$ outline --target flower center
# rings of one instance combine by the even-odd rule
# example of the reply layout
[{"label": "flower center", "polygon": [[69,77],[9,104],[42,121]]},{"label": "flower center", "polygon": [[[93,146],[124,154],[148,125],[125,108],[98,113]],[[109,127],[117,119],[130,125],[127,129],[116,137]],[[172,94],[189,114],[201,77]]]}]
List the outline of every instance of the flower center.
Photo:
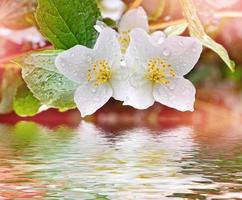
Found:
[{"label": "flower center", "polygon": [[130,38],[128,30],[127,32],[122,32],[119,37],[118,39],[120,44],[122,54],[123,53],[125,53],[127,48],[128,48],[130,42]]},{"label": "flower center", "polygon": [[171,65],[166,63],[165,60],[164,60],[160,58],[153,58],[148,61],[148,71],[147,78],[153,82],[159,84],[169,84],[170,82],[169,78],[174,77],[176,76],[174,70]]},{"label": "flower center", "polygon": [[111,79],[111,70],[108,61],[104,60],[99,60],[94,63],[93,62],[92,68],[88,70],[87,79],[89,82],[93,82],[94,86],[96,86],[96,87],[107,82]]}]

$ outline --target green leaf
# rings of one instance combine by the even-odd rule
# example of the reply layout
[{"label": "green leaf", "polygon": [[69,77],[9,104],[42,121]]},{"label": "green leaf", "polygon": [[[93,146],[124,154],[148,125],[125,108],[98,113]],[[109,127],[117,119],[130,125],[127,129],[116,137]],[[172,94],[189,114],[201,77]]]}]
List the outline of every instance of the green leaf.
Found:
[{"label": "green leaf", "polygon": [[[16,93],[17,89],[22,83],[21,75],[20,74],[20,70],[15,68],[16,67],[12,67],[12,64],[6,64],[2,70],[1,68],[2,74],[2,79],[0,79],[0,114],[8,113],[12,111],[13,109],[13,103],[14,97]],[[0,74],[1,76],[1,71]]]},{"label": "green leaf", "polygon": [[97,33],[94,27],[98,18],[100,17],[100,13],[95,0],[38,0],[38,6],[35,15],[35,17],[41,33],[58,49],[68,49],[78,44],[84,45],[88,47],[92,47],[95,42],[97,37]]},{"label": "green leaf", "polygon": [[232,60],[230,60],[227,50],[221,45],[213,40],[212,38],[207,35],[204,35],[202,39],[201,40],[202,44],[208,48],[212,49],[212,50],[218,54],[231,70],[232,71],[234,72],[235,68],[235,62]]},{"label": "green leaf", "polygon": [[41,105],[40,101],[33,96],[33,95],[26,85],[27,84],[22,84],[18,89],[14,99],[13,106],[13,108],[16,113],[17,114],[21,116],[33,116],[38,113],[39,109]]},{"label": "green leaf", "polygon": [[182,7],[184,15],[189,25],[189,29],[191,36],[195,37],[205,46],[216,52],[232,71],[234,71],[235,67],[235,63],[231,60],[230,59],[227,50],[221,45],[216,42],[211,38],[207,35],[199,18],[197,14],[196,8],[194,3],[193,0],[180,0]]},{"label": "green leaf", "polygon": [[182,34],[186,29],[188,27],[188,23],[182,23],[180,24],[171,26],[165,29],[164,31],[167,36],[174,36]]},{"label": "green leaf", "polygon": [[92,200],[111,200],[105,195],[106,196],[102,195],[98,195]]},{"label": "green leaf", "polygon": [[237,67],[235,72],[237,73],[231,73],[231,71],[227,70],[225,70],[224,69],[223,74],[225,77],[226,78],[233,80],[238,82],[239,85],[241,85],[242,79],[242,67],[241,66]]},{"label": "green leaf", "polygon": [[113,28],[117,28],[117,24],[116,21],[115,21],[110,18],[104,18],[102,21],[108,26]]},{"label": "green leaf", "polygon": [[196,70],[192,72],[185,76],[194,84],[198,84],[207,80],[205,79],[211,76],[211,74],[215,74],[213,73],[215,68],[210,66],[204,65],[206,66],[199,66]]},{"label": "green leaf", "polygon": [[73,82],[65,77],[61,74],[60,74],[55,66],[55,59],[59,51],[42,51],[38,52],[34,52],[14,61],[21,65],[22,69],[22,76],[28,87],[36,98],[42,103],[50,107],[57,108],[61,110],[65,110],[70,109],[75,107],[74,98],[74,93],[79,85]]}]

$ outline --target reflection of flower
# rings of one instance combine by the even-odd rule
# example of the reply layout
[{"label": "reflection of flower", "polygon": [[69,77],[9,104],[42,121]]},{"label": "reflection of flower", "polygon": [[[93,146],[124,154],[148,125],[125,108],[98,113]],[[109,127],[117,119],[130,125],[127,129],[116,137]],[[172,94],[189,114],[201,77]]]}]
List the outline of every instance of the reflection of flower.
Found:
[{"label": "reflection of flower", "polygon": [[[96,193],[104,194],[107,198],[116,199],[127,199],[128,196],[132,199],[161,199],[176,192],[188,192],[190,188],[199,188],[199,183],[194,182],[207,180],[200,175],[186,175],[181,172],[184,166],[189,166],[190,161],[181,159],[196,155],[197,147],[193,140],[193,130],[188,127],[183,127],[176,129],[172,129],[164,131],[158,131],[153,134],[151,130],[143,128],[139,128],[123,131],[118,135],[110,137],[109,132],[102,132],[102,130],[92,124],[82,123],[79,128],[79,135],[75,138],[75,142],[71,145],[67,145],[65,151],[70,153],[70,162],[62,162],[63,173],[69,174],[63,180],[67,183],[72,182],[71,188],[76,187],[81,188],[74,193],[67,189],[66,192],[70,195],[82,196],[87,194],[87,199],[91,198]],[[78,158],[73,160],[73,155]],[[208,188],[212,187],[209,183]]]},{"label": "reflection of flower", "polygon": [[130,33],[131,37],[131,41],[126,53],[126,63],[131,69],[130,88],[128,98],[124,103],[126,105],[130,105],[138,109],[143,109],[147,108],[157,101],[165,105],[182,111],[193,110],[193,106],[195,98],[195,87],[188,81],[182,77],[189,72],[193,68],[200,56],[202,49],[202,47],[194,38],[177,36],[169,37],[159,46],[155,44],[145,31],[141,29],[135,29]]},{"label": "reflection of flower", "polygon": [[84,116],[89,115],[93,113],[98,109],[104,105],[112,96],[118,100],[122,100],[126,97],[125,92],[126,87],[125,86],[125,67],[120,67],[120,47],[116,35],[115,31],[109,28],[104,28],[101,32],[95,46],[93,50],[80,45],[78,45],[62,53],[57,57],[56,61],[56,65],[59,70],[67,77],[72,80],[81,84],[81,85],[76,91],[74,99],[83,117]]}]

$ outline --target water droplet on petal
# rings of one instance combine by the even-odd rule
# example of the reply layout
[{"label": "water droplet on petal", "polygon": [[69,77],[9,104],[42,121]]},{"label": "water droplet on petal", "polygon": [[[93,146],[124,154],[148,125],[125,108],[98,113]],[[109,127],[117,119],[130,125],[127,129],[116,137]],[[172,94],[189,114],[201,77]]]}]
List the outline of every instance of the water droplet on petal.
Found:
[{"label": "water droplet on petal", "polygon": [[163,50],[163,55],[167,57],[171,54],[170,50],[166,48],[166,49]]},{"label": "water droplet on petal", "polygon": [[136,55],[135,59],[137,62],[141,59],[137,56]]},{"label": "water droplet on petal", "polygon": [[195,53],[197,49],[195,48],[197,47],[193,47],[192,50],[193,53]]},{"label": "water droplet on petal", "polygon": [[175,85],[172,81],[168,86],[168,87],[170,90],[174,90],[175,89]]},{"label": "water droplet on petal", "polygon": [[120,61],[121,65],[121,69],[122,68],[126,67],[126,63],[124,59],[121,59],[121,63]]},{"label": "water droplet on petal", "polygon": [[93,61],[91,56],[87,55],[86,60],[88,63],[93,62],[91,61],[95,62]]},{"label": "water droplet on petal", "polygon": [[69,56],[72,57],[74,57],[74,53],[72,52],[70,52]]},{"label": "water droplet on petal", "polygon": [[162,44],[164,42],[164,38],[160,38],[157,43],[160,44]]},{"label": "water droplet on petal", "polygon": [[97,91],[97,87],[93,87],[91,90],[92,93],[96,93]]},{"label": "water droplet on petal", "polygon": [[182,46],[184,45],[183,41],[179,41],[179,45]]}]

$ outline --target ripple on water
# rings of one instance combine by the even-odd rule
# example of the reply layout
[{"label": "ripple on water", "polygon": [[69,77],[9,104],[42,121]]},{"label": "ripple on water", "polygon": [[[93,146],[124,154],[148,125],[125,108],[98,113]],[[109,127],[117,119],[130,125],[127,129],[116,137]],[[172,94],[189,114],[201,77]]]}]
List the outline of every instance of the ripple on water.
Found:
[{"label": "ripple on water", "polygon": [[30,122],[22,122],[14,126],[0,125],[0,198],[15,199],[19,198],[50,199],[156,199],[219,199],[223,197],[229,199],[241,197],[242,185],[242,134],[225,133],[220,135],[206,135],[186,126],[175,128],[155,130],[144,128],[137,128],[122,130],[114,133],[91,124],[83,123],[76,129],[62,127],[52,130]]}]

